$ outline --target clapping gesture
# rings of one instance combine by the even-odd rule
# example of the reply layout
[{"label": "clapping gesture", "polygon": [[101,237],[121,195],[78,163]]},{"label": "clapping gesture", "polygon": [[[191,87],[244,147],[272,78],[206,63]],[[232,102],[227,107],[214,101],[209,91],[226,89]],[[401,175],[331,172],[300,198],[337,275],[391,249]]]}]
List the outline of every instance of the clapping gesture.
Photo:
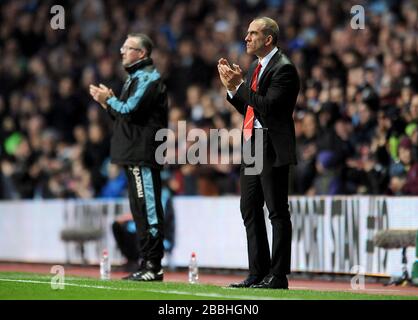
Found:
[{"label": "clapping gesture", "polygon": [[222,83],[227,89],[231,91],[236,90],[239,85],[244,81],[241,68],[237,65],[235,64],[231,67],[229,63],[225,58],[221,58],[218,62],[218,70],[220,78]]},{"label": "clapping gesture", "polygon": [[98,87],[92,84],[89,87],[89,92],[93,99],[97,102],[104,108],[106,109],[106,100],[113,96],[114,96],[113,90],[109,88],[102,84],[98,85],[100,86]]}]

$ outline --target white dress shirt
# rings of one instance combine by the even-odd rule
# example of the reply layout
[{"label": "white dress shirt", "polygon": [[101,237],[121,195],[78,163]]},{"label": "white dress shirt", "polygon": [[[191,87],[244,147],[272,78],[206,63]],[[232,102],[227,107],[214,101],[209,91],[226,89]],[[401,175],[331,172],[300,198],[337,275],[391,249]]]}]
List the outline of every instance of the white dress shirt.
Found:
[{"label": "white dress shirt", "polygon": [[[258,75],[257,81],[259,80],[266,67],[270,61],[271,59],[278,50],[278,48],[276,47],[270,51],[270,53],[260,60],[259,58],[259,63],[261,64],[261,68]],[[227,90],[229,97],[231,98],[235,95],[241,84],[233,91]],[[262,126],[261,124],[255,116],[254,121],[254,128],[262,128]]]}]

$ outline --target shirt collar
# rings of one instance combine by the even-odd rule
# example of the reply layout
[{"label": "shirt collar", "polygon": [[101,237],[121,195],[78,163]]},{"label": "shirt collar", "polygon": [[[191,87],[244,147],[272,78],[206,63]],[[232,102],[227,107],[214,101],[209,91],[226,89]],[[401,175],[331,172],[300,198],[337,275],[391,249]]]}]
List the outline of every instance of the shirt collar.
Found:
[{"label": "shirt collar", "polygon": [[271,59],[278,50],[277,46],[276,48],[275,46],[270,52],[270,53],[260,60],[259,61],[260,65],[261,63],[262,68],[265,68],[267,66]]},{"label": "shirt collar", "polygon": [[145,68],[145,67],[153,64],[153,60],[150,58],[148,57],[137,61],[133,63],[128,66],[125,66],[125,69],[130,75],[135,73],[137,70]]}]

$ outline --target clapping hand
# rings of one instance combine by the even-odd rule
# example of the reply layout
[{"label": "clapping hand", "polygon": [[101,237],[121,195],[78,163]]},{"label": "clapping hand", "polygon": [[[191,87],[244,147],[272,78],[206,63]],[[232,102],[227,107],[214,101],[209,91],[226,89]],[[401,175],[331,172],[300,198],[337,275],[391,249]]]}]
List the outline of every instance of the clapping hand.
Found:
[{"label": "clapping hand", "polygon": [[233,91],[234,90],[243,82],[242,70],[239,66],[235,64],[231,67],[229,63],[225,58],[221,58],[218,62],[218,70],[222,84],[229,90]]},{"label": "clapping hand", "polygon": [[97,102],[103,107],[106,108],[106,100],[113,96],[114,96],[113,90],[109,88],[102,84],[98,85],[100,86],[98,87],[92,84],[89,87],[89,92],[93,99]]}]

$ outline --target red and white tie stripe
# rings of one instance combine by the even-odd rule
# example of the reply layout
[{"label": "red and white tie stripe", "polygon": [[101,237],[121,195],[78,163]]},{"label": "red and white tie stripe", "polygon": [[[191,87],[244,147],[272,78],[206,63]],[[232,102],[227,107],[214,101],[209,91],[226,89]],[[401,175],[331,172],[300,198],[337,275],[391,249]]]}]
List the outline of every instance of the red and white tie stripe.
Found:
[{"label": "red and white tie stripe", "polygon": [[[246,113],[244,120],[243,128],[243,132],[244,140],[247,141],[251,138],[253,130],[254,124],[254,111],[252,106],[248,105]],[[261,68],[261,64],[259,63],[256,68],[253,74],[251,84],[251,88],[255,93],[257,89],[258,75],[259,73]]]}]

